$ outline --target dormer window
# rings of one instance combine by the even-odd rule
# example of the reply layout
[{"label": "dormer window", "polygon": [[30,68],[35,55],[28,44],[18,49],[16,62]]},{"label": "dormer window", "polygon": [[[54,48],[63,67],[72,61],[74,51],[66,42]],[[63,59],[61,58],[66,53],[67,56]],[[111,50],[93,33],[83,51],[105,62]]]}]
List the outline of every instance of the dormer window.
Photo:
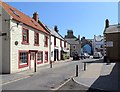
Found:
[{"label": "dormer window", "polygon": [[19,14],[15,13],[17,12],[15,11],[14,10],[10,8],[10,9],[13,13],[14,14],[18,17],[20,17]]}]

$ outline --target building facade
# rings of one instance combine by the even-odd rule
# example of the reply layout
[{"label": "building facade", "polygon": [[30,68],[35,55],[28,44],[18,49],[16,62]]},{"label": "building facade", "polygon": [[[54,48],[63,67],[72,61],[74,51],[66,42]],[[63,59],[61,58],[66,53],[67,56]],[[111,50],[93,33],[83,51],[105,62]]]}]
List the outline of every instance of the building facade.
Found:
[{"label": "building facade", "polygon": [[74,53],[78,53],[79,56],[80,54],[81,44],[80,40],[80,36],[78,36],[78,38],[73,35],[73,31],[72,30],[68,30],[67,33],[67,35],[65,35],[65,39],[70,45],[70,54],[71,58],[74,54]]},{"label": "building facade", "polygon": [[106,26],[105,24],[104,37],[104,60],[108,62],[108,61],[111,62],[120,62],[120,24],[110,25],[109,26],[109,21],[107,18],[105,22]]},{"label": "building facade", "polygon": [[[2,18],[0,21],[2,21],[2,58],[2,73],[13,73],[26,70],[29,69],[33,69],[33,70],[39,66],[44,64],[48,64],[50,60],[49,59],[49,40],[50,36],[48,31],[43,28],[38,22],[39,18],[38,19],[38,14],[36,11],[33,15],[33,18],[31,18],[18,10],[12,7],[7,4],[2,2],[0,6],[2,9]],[[3,35],[4,34],[6,35]]]},{"label": "building facade", "polygon": [[103,49],[104,45],[104,36],[98,35],[99,36],[94,35],[94,38],[92,42],[93,52],[101,52],[102,56],[104,53],[103,51],[104,47]]}]

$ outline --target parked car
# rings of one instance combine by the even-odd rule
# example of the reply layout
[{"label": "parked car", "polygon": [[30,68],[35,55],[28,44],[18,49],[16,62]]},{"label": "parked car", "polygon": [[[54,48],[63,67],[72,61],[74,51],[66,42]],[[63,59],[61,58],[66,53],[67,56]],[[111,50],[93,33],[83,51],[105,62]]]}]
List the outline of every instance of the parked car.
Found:
[{"label": "parked car", "polygon": [[87,58],[91,57],[90,56],[88,53],[84,53],[84,57]]},{"label": "parked car", "polygon": [[102,58],[102,56],[101,52],[94,52],[93,58]]},{"label": "parked car", "polygon": [[80,58],[81,57],[77,54],[79,53],[74,53],[73,56],[73,60],[79,60]]}]

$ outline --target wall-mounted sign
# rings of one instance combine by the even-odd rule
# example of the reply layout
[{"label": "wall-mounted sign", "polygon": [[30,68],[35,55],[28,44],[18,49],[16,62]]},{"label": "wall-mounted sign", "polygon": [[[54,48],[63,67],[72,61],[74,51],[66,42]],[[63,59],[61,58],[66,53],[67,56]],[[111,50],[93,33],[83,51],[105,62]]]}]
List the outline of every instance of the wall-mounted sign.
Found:
[{"label": "wall-mounted sign", "polygon": [[15,45],[18,45],[18,41],[15,41]]},{"label": "wall-mounted sign", "polygon": [[106,44],[107,47],[113,47],[113,41],[107,41]]}]

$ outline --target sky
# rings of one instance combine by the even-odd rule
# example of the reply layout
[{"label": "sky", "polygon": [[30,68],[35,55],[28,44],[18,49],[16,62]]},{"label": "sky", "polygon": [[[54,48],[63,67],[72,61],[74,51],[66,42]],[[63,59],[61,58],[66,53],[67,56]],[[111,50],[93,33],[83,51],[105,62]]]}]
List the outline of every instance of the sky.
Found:
[{"label": "sky", "polygon": [[64,37],[66,34],[67,36],[67,30],[73,30],[74,35],[75,35],[77,38],[79,34],[81,38],[82,37],[84,36],[88,39],[92,39],[94,36],[95,35],[103,35],[103,33],[105,25],[105,19],[109,19],[110,23],[110,25],[117,24],[118,22],[118,3],[116,2],[8,2],[6,3],[16,8],[24,13],[29,16],[32,17],[34,12],[38,12],[39,14],[39,19],[45,24],[51,28],[53,28],[55,24],[56,25],[58,26],[59,33]]}]

